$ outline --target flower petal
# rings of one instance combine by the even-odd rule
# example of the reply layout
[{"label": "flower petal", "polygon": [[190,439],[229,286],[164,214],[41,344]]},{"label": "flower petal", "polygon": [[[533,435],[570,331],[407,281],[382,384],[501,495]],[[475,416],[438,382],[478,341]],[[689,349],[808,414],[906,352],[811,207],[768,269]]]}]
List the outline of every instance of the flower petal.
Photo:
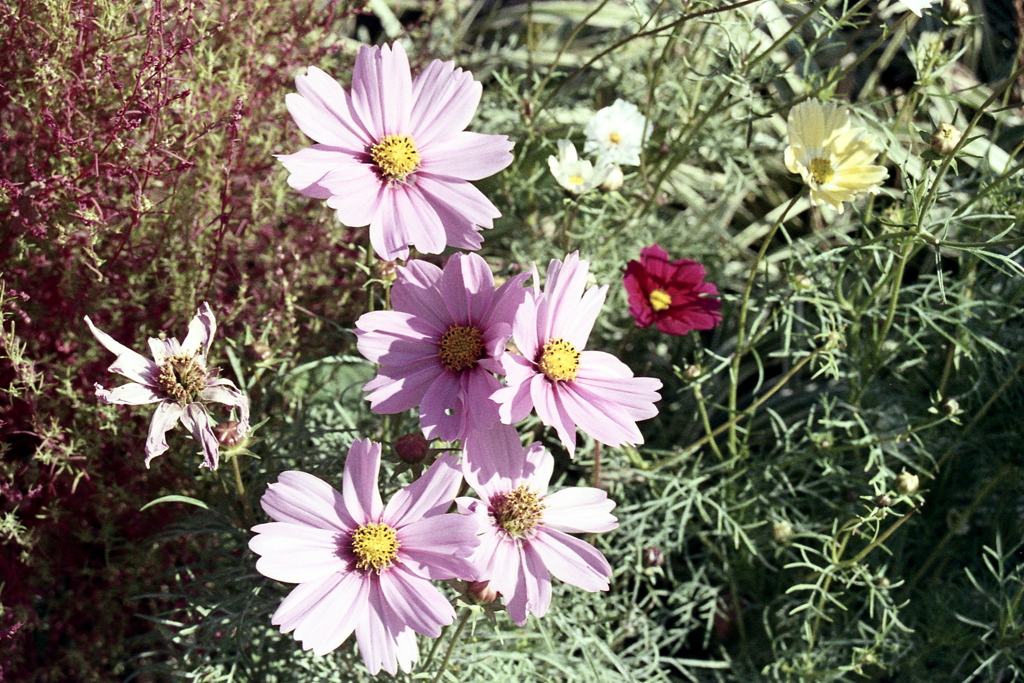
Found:
[{"label": "flower petal", "polygon": [[581,540],[563,533],[541,527],[529,546],[537,553],[547,571],[563,582],[591,592],[608,590],[609,585],[608,580],[612,573],[610,565],[601,553],[591,545]]},{"label": "flower petal", "polygon": [[[319,599],[308,608],[298,621],[295,630],[294,637],[302,643],[305,650],[313,649],[315,655],[322,656],[337,648],[367,616],[367,603],[366,596],[369,592],[368,582],[357,571],[343,574],[334,574],[325,579],[322,585],[326,585],[327,590],[321,593]],[[275,619],[280,619],[278,614],[285,606],[284,602],[275,614]],[[301,584],[296,591],[303,587],[307,584]]]},{"label": "flower petal", "polygon": [[287,471],[281,473],[277,482],[269,485],[260,502],[263,509],[274,521],[308,526],[333,531],[353,531],[358,525],[347,513],[340,493],[326,482],[308,473],[297,471]]},{"label": "flower petal", "polygon": [[257,534],[249,542],[249,548],[261,557],[257,562],[256,568],[263,575],[275,580],[291,583],[301,583],[318,580],[332,573],[347,571],[349,560],[343,558],[340,552],[341,543],[349,538],[337,530],[317,528],[305,525],[277,522],[258,525],[252,529]]},{"label": "flower petal", "polygon": [[412,79],[407,56],[401,44],[396,42],[391,46],[372,47],[362,46],[357,56],[353,72],[351,101],[353,110],[377,140],[387,134],[409,134],[409,119],[412,101]]},{"label": "flower petal", "polygon": [[421,148],[429,147],[434,140],[445,138],[455,132],[464,130],[474,115],[482,94],[482,85],[474,79],[471,74],[455,67],[453,62],[434,60],[413,81],[413,98],[411,124],[414,139]]},{"label": "flower petal", "polygon": [[408,573],[400,564],[380,575],[381,594],[388,607],[394,612],[398,619],[418,633],[433,638],[439,637],[441,633],[441,626],[450,625],[455,619],[455,612],[450,603],[430,581]]},{"label": "flower petal", "polygon": [[344,464],[342,502],[350,517],[360,526],[369,523],[377,523],[381,518],[383,507],[378,487],[378,480],[381,452],[381,445],[366,439],[354,440]]},{"label": "flower petal", "polygon": [[108,404],[139,405],[155,403],[164,400],[163,396],[152,388],[141,384],[131,383],[107,390],[98,384],[94,385],[97,398],[102,402]]},{"label": "flower petal", "polygon": [[494,135],[463,131],[433,143],[424,149],[424,159],[421,167],[422,171],[437,176],[445,176],[471,181],[479,180],[495,174],[507,167],[514,160],[511,151],[514,144],[505,135]]},{"label": "flower petal", "polygon": [[530,391],[536,413],[541,420],[543,424],[554,427],[560,440],[569,452],[570,457],[574,457],[576,442],[576,423],[569,414],[563,404],[562,394],[568,391],[558,382],[551,382],[543,375],[539,374],[534,376],[530,382]]},{"label": "flower petal", "polygon": [[180,404],[170,401],[163,401],[158,405],[151,422],[145,447],[146,455],[145,465],[148,469],[151,460],[165,452],[168,448],[166,441],[166,432],[175,426],[184,411]]},{"label": "flower petal", "polygon": [[468,559],[480,543],[477,533],[479,529],[478,520],[464,515],[446,514],[427,517],[403,527],[398,534],[401,544],[399,552],[402,561],[414,575],[435,580],[455,579],[476,580],[479,569]]},{"label": "flower petal", "polygon": [[88,316],[84,316],[85,321],[95,338],[109,351],[118,357],[108,370],[126,377],[134,382],[148,386],[156,387],[156,378],[159,372],[157,365],[151,360],[121,344],[105,333],[96,328]]},{"label": "flower petal", "polygon": [[616,506],[615,501],[609,499],[605,491],[589,487],[573,487],[560,490],[547,496],[544,500],[546,507],[543,514],[543,522],[547,528],[566,533],[596,533],[609,531],[617,528],[618,522],[611,512]]},{"label": "flower petal", "polygon": [[457,463],[457,455],[447,454],[439,457],[426,472],[412,483],[395,493],[384,510],[383,519],[389,525],[397,529],[423,518],[444,514],[451,506],[461,483],[462,475]]},{"label": "flower petal", "polygon": [[213,470],[217,469],[219,457],[219,443],[211,427],[208,414],[205,407],[201,403],[193,402],[186,407],[180,418],[182,423],[191,434],[196,441],[200,443],[204,454],[204,461],[200,464]]},{"label": "flower petal", "polygon": [[218,403],[227,406],[237,408],[239,412],[239,423],[238,428],[239,434],[243,436],[248,432],[250,425],[250,406],[248,397],[239,390],[229,379],[219,379],[211,383],[202,391],[201,396],[205,401]]},{"label": "flower petal", "polygon": [[212,309],[208,303],[204,302],[199,308],[196,315],[190,322],[187,335],[181,345],[181,351],[194,355],[198,352],[204,359],[208,356],[211,345],[216,332],[216,323]]}]

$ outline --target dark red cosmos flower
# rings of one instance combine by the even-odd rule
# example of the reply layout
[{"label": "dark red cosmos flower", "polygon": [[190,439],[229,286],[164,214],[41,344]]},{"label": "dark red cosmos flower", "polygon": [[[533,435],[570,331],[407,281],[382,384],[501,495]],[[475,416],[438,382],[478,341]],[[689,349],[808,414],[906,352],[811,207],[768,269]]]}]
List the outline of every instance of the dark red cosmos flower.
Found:
[{"label": "dark red cosmos flower", "polygon": [[718,292],[714,284],[704,282],[705,270],[702,264],[689,259],[670,260],[668,255],[659,245],[655,244],[641,250],[641,261],[628,261],[623,280],[628,295],[631,313],[640,327],[648,327],[653,323],[665,334],[684,335],[694,329],[703,330],[711,329],[721,321],[721,301],[717,298]]}]

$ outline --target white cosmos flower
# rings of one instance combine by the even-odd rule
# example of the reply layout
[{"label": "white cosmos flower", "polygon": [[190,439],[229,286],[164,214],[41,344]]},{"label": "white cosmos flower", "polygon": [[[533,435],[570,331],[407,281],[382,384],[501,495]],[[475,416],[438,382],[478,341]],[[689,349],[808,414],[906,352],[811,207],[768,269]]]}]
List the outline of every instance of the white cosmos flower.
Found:
[{"label": "white cosmos flower", "polygon": [[574,144],[568,140],[560,139],[558,143],[558,156],[549,156],[548,160],[549,168],[559,184],[568,191],[574,194],[582,194],[595,188],[605,181],[612,169],[610,165],[601,162],[596,167],[588,160],[579,159]]},{"label": "white cosmos flower", "polygon": [[636,105],[617,98],[613,104],[598,111],[588,123],[585,129],[586,141],[584,152],[610,164],[639,165],[642,148],[650,134],[646,119]]}]

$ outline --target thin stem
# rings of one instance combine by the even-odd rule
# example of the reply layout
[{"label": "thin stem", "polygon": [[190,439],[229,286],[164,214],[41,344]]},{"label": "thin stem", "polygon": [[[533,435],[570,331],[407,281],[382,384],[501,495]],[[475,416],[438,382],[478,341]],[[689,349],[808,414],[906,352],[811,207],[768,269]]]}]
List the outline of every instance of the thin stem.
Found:
[{"label": "thin stem", "polygon": [[455,632],[453,633],[447,650],[435,677],[432,683],[440,683],[449,663],[451,657],[463,630],[471,614],[471,610],[467,607],[462,609],[458,623],[457,623]]},{"label": "thin stem", "polygon": [[[741,361],[746,352],[744,345],[746,341],[746,329],[749,300],[757,274],[758,268],[766,253],[771,242],[790,211],[802,195],[798,193],[793,197],[774,223],[763,241],[761,247],[750,268],[743,294],[739,303],[737,341],[730,367],[729,414],[734,415],[736,410],[740,367]],[[729,451],[735,458],[737,451],[735,423],[729,428]]]}]

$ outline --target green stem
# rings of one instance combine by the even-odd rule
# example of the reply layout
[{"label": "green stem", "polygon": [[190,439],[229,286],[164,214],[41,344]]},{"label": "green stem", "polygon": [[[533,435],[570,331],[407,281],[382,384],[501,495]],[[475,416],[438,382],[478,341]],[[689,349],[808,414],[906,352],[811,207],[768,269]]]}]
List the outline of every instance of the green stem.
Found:
[{"label": "green stem", "polygon": [[471,614],[471,610],[467,607],[462,609],[462,611],[454,633],[453,633],[447,650],[435,677],[432,683],[440,683],[449,663],[451,657],[463,630]]},{"label": "green stem", "polygon": [[[771,227],[763,241],[761,247],[750,268],[744,291],[739,304],[737,339],[736,347],[734,351],[730,370],[729,411],[730,416],[734,415],[736,410],[740,368],[741,361],[746,352],[744,345],[746,341],[746,329],[749,301],[760,263],[764,257],[772,240],[788,214],[802,194],[797,193],[790,201]],[[737,454],[735,422],[729,429],[729,449],[734,458]]]}]

